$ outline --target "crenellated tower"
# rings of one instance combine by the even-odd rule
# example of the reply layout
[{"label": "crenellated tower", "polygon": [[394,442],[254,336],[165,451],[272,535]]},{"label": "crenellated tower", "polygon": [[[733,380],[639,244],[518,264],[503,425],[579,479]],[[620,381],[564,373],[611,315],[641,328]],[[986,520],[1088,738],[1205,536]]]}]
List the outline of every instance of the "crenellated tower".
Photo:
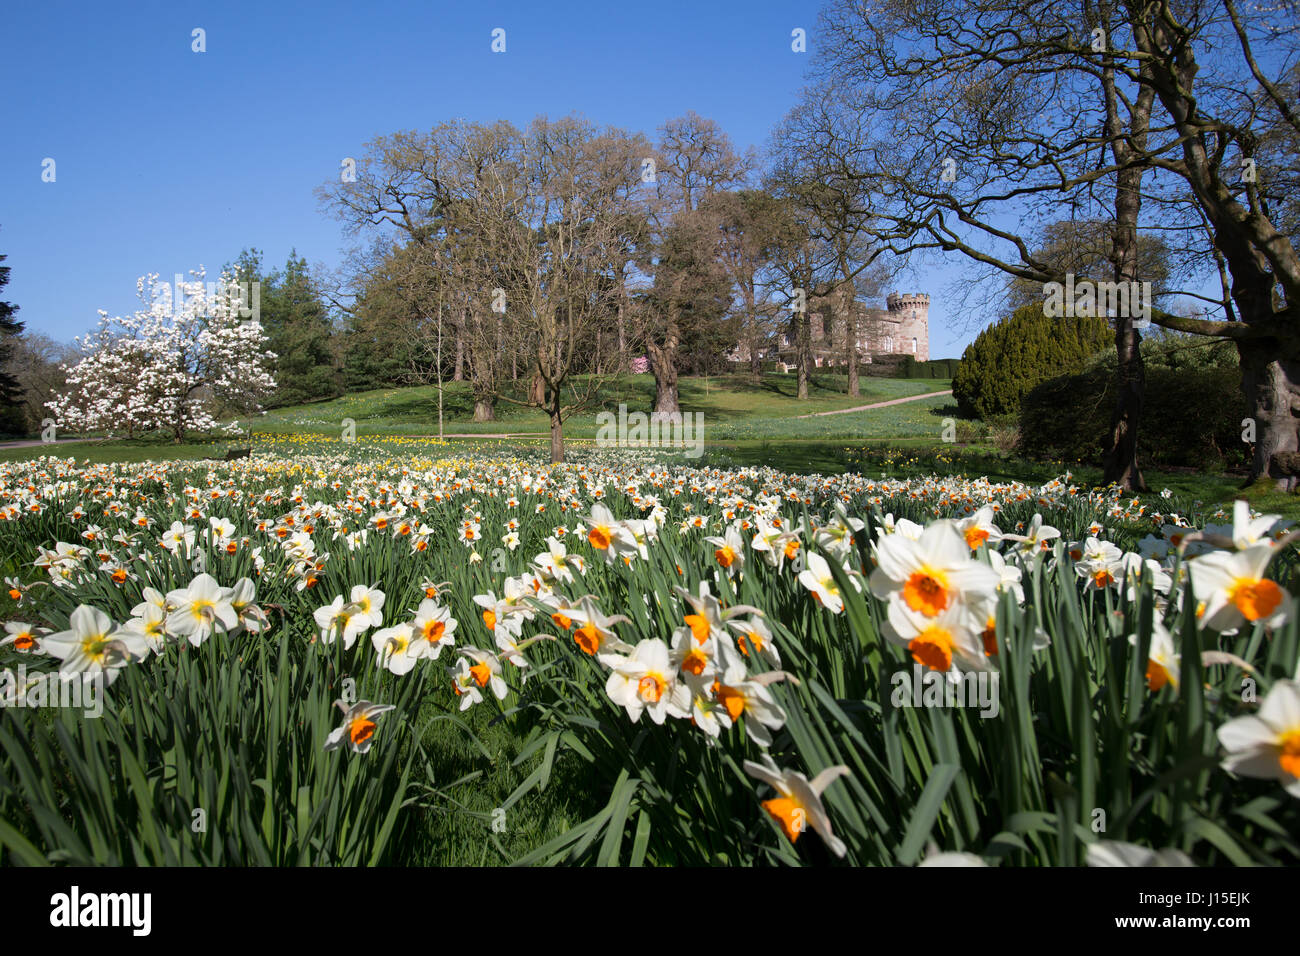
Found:
[{"label": "crenellated tower", "polygon": [[888,295],[886,301],[890,319],[898,323],[898,335],[901,341],[895,343],[893,351],[897,353],[914,354],[917,361],[929,361],[928,323],[929,295],[924,293],[902,294],[896,292]]}]

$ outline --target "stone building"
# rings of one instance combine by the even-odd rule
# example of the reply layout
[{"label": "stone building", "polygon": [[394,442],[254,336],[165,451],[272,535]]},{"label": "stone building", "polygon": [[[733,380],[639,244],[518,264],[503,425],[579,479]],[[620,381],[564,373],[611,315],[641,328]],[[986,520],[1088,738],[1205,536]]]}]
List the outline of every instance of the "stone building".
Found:
[{"label": "stone building", "polygon": [[[928,322],[929,296],[924,293],[903,294],[891,292],[886,299],[887,309],[868,308],[865,303],[855,300],[853,304],[857,318],[857,349],[859,362],[870,364],[873,356],[894,355],[911,355],[918,361],[929,361]],[[812,355],[816,367],[847,366],[846,324],[832,312],[828,300],[814,299],[809,302]],[[785,372],[797,366],[797,352],[793,336],[787,331],[759,354],[762,359],[775,359]],[[730,356],[734,362],[748,362],[749,347],[742,343]],[[824,318],[834,316],[829,323]]]}]

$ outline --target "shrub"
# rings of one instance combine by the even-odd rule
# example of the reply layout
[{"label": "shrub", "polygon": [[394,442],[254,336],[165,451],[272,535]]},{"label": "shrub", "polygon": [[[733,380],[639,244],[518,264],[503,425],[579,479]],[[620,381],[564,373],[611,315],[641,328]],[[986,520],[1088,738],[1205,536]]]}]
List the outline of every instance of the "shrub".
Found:
[{"label": "shrub", "polygon": [[[1241,420],[1246,413],[1235,349],[1229,343],[1190,343],[1173,339],[1163,342],[1143,341],[1142,349],[1146,370],[1144,409],[1138,437],[1138,455],[1143,464],[1202,468],[1240,463],[1245,447],[1240,440]],[[1060,376],[1038,385],[1025,397],[1021,405],[1019,450],[1028,456],[1063,461],[1097,461],[1105,450],[1115,399],[1115,355],[1109,354],[1097,358],[1081,373]]]},{"label": "shrub", "polygon": [[912,379],[936,379],[945,380],[954,378],[961,361],[957,359],[937,359],[924,362],[918,361],[911,356],[906,356],[897,371],[898,377]]},{"label": "shrub", "polygon": [[1047,318],[1039,304],[1024,306],[980,334],[966,350],[953,377],[953,394],[963,415],[988,419],[999,415],[1018,414],[1023,397],[1028,391],[1045,380],[1081,370],[1089,359],[1114,345],[1108,320],[1098,317]]}]

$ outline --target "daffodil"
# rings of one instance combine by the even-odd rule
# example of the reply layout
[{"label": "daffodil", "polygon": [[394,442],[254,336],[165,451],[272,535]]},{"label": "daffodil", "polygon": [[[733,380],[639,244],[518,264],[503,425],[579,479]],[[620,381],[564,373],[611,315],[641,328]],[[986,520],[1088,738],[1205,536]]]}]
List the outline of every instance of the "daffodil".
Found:
[{"label": "daffodil", "polygon": [[449,609],[440,605],[432,599],[426,598],[420,603],[411,626],[412,634],[412,646],[410,653],[416,657],[426,657],[436,660],[444,647],[455,645],[454,635],[457,625],[456,619],[451,616]]},{"label": "daffodil", "polygon": [[1285,589],[1265,576],[1266,568],[1278,552],[1271,543],[1261,543],[1238,552],[1216,551],[1198,556],[1187,563],[1193,591],[1199,603],[1197,613],[1199,625],[1219,631],[1234,629],[1245,623],[1265,622],[1274,625],[1283,622],[1291,596]]},{"label": "daffodil", "polygon": [[469,671],[476,685],[480,688],[488,687],[499,701],[504,699],[509,691],[502,674],[501,662],[497,655],[491,652],[472,647],[465,647],[458,650],[459,655],[472,659],[475,663],[469,667]]},{"label": "daffodil", "polygon": [[1278,780],[1289,794],[1300,798],[1300,682],[1293,680],[1280,680],[1275,682],[1261,704],[1257,714],[1233,719],[1219,728],[1217,736],[1226,753],[1222,766],[1226,770],[1244,776]]},{"label": "daffodil", "polygon": [[613,669],[606,682],[606,692],[614,703],[625,708],[631,721],[635,724],[645,712],[655,724],[662,724],[668,716],[687,717],[691,704],[689,692],[672,661],[668,645],[658,638],[646,638],[637,644],[629,656],[608,655],[605,659]]},{"label": "daffodil", "polygon": [[993,665],[982,637],[988,621],[969,605],[954,603],[947,606],[935,616],[928,616],[922,611],[914,610],[901,601],[891,601],[882,632],[887,639],[906,648],[915,661],[932,670],[948,674],[951,680],[959,679],[961,672],[991,670]]},{"label": "daffodil", "polygon": [[936,617],[955,604],[988,605],[1000,583],[1000,576],[992,567],[973,558],[969,546],[951,521],[936,521],[927,527],[916,541],[901,534],[887,535],[880,540],[877,549],[877,566],[870,576],[872,594],[891,603],[901,603],[910,611],[929,617]]},{"label": "daffodil", "polygon": [[341,700],[337,700],[336,705],[344,714],[343,724],[329,734],[323,749],[327,751],[335,749],[345,744],[355,753],[367,753],[374,741],[374,734],[377,728],[376,717],[383,713],[394,709],[395,705],[387,704],[376,704],[366,700],[361,700],[349,707]]},{"label": "daffodil", "polygon": [[847,849],[843,842],[834,836],[830,820],[821,801],[821,795],[834,780],[850,773],[848,766],[840,765],[825,768],[810,781],[798,771],[781,771],[768,754],[762,754],[762,764],[747,760],[742,764],[745,772],[772,787],[778,795],[762,802],[762,806],[778,824],[793,844],[810,825],[819,835],[829,848],[838,858],[846,855]]},{"label": "daffodil", "polygon": [[[1153,622],[1153,631],[1151,637],[1145,674],[1149,689],[1154,692],[1158,691],[1168,684],[1177,692],[1179,686],[1181,659],[1174,646],[1172,636],[1160,619],[1156,618]],[[1135,647],[1139,646],[1139,634],[1129,635],[1129,643]]]},{"label": "daffodil", "polygon": [[191,644],[198,646],[210,637],[216,628],[228,632],[239,626],[239,617],[231,602],[231,590],[220,586],[213,576],[204,573],[195,577],[187,588],[174,590],[167,595],[168,604],[174,608],[168,616],[166,629],[168,633],[188,639]]},{"label": "daffodil", "polygon": [[378,665],[397,675],[409,673],[416,665],[421,655],[414,650],[413,626],[409,623],[401,623],[391,627],[377,630],[370,638],[376,651]]},{"label": "daffodil", "polygon": [[733,525],[729,525],[722,537],[707,537],[703,540],[714,548],[714,558],[718,565],[727,572],[728,576],[734,576],[743,570],[745,558],[744,542],[737,528]]},{"label": "daffodil", "polygon": [[133,659],[145,656],[148,652],[148,646],[142,638],[115,628],[112,621],[104,612],[86,605],[81,605],[71,613],[69,630],[46,636],[41,643],[43,652],[61,660],[59,672],[64,680],[82,678],[87,680],[103,675],[110,682],[116,677],[116,673]]},{"label": "daffodil", "polygon": [[4,628],[7,636],[0,641],[0,646],[11,645],[19,653],[42,652],[41,642],[44,635],[49,633],[49,629],[36,627],[23,622],[6,622]]}]

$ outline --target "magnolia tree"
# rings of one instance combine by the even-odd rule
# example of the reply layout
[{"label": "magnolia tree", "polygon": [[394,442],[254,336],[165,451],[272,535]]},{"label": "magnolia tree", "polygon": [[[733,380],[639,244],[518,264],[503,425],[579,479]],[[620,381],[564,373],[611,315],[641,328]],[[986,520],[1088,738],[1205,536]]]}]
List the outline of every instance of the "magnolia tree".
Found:
[{"label": "magnolia tree", "polygon": [[[237,284],[224,272],[219,283],[206,283],[204,270],[191,271],[192,280],[178,282],[175,289],[152,274],[139,278],[136,289],[146,308],[128,317],[110,317],[101,309],[98,329],[77,343],[83,357],[66,370],[67,386],[46,405],[60,427],[76,431],[103,431],[131,436],[162,429],[180,443],[188,432],[221,430],[218,416],[223,410],[252,415],[276,385],[269,369],[276,356],[265,349],[266,338],[257,315],[256,290]],[[241,433],[238,424],[232,423],[221,429],[231,434]]]}]

